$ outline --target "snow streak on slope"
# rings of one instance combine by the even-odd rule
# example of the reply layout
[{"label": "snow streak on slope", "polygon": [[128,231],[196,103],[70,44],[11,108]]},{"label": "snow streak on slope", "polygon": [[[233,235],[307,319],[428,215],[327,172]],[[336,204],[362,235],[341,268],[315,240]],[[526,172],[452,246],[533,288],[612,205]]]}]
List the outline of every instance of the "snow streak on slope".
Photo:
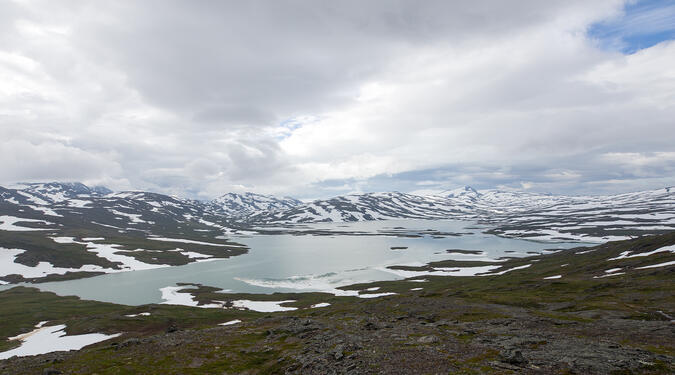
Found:
[{"label": "snow streak on slope", "polygon": [[528,207],[525,202],[510,210],[502,208],[499,212],[495,212],[485,221],[497,225],[490,233],[511,237],[519,237],[537,240],[573,240],[599,242],[627,239],[635,235],[662,233],[675,230],[675,191],[669,188],[608,196],[551,197],[542,199]]},{"label": "snow streak on slope", "polygon": [[319,200],[282,211],[266,212],[251,216],[249,221],[260,223],[297,223],[320,222],[340,222],[393,219],[400,218],[427,219],[448,219],[464,217],[472,212],[472,206],[464,204],[455,204],[447,199],[433,196],[425,197],[395,192],[369,193],[365,194],[340,196],[327,200]]},{"label": "snow streak on slope", "polygon": [[303,203],[293,198],[288,197],[282,198],[277,198],[273,196],[247,192],[243,194],[229,193],[224,195],[209,202],[213,210],[222,214],[233,216],[244,216],[260,212],[281,210],[288,209]]}]

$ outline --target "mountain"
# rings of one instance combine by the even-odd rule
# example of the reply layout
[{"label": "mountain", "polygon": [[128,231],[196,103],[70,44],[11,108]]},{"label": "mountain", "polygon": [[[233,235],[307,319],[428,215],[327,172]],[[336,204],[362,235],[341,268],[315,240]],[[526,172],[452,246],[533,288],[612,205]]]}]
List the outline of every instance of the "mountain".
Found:
[{"label": "mountain", "polygon": [[228,193],[208,202],[212,209],[222,214],[235,217],[248,216],[258,213],[268,211],[275,211],[289,209],[302,204],[302,202],[296,199],[288,197],[281,198],[277,198],[273,196],[248,192],[241,194],[233,193]]},{"label": "mountain", "polygon": [[21,184],[8,188],[0,187],[0,283],[27,281],[44,281],[187,264],[193,262],[239,255],[247,251],[245,246],[226,240],[222,235],[228,231],[226,216],[211,213],[203,202],[147,192],[111,192],[104,188],[90,188],[80,183],[44,183],[40,184]]},{"label": "mountain", "polygon": [[[141,223],[140,216],[162,220],[158,216],[166,216],[184,219],[184,215],[203,215],[204,208],[200,202],[172,197],[160,194],[144,192],[123,192],[115,193],[104,187],[98,187],[90,188],[80,183],[53,183],[44,183],[18,184],[10,188],[0,187],[0,202],[4,208],[1,212],[20,212],[30,215],[35,215],[35,211],[42,212],[45,216],[56,217],[67,217],[74,214],[81,215],[85,213],[90,217],[93,212],[104,224],[129,225]],[[114,217],[108,217],[103,211],[112,212]],[[129,215],[138,217],[132,221]]]},{"label": "mountain", "polygon": [[25,204],[33,204],[41,206],[46,206],[52,204],[57,204],[82,197],[99,196],[112,193],[109,189],[102,187],[98,187],[90,188],[83,184],[79,183],[62,183],[53,182],[49,183],[20,183],[15,185],[11,189],[0,187],[0,197],[6,200],[19,202]]},{"label": "mountain", "polygon": [[318,200],[281,211],[269,212],[262,212],[249,217],[247,222],[260,224],[273,223],[300,223],[323,222],[345,222],[407,218],[416,219],[448,219],[465,217],[474,209],[468,204],[455,204],[442,197],[426,197],[396,192],[356,194],[335,197],[327,200]]},{"label": "mountain", "polygon": [[62,200],[67,197],[72,198],[83,195],[103,195],[112,193],[112,191],[106,187],[100,186],[89,187],[81,183],[77,182],[64,183],[60,182],[51,182],[49,183],[20,183],[16,185],[23,192],[41,195],[50,199],[55,202]]},{"label": "mountain", "polygon": [[494,190],[475,190],[470,186],[429,196],[419,196],[395,192],[346,195],[299,205],[289,209],[272,212],[262,212],[243,218],[251,225],[269,225],[289,223],[346,222],[354,221],[396,219],[450,219],[474,221],[490,226],[489,232],[500,236],[528,238],[533,240],[599,242],[631,238],[638,235],[664,233],[675,229],[675,189],[668,188],[624,194],[601,196],[562,196],[525,192]]},{"label": "mountain", "polygon": [[518,212],[541,208],[563,203],[568,203],[572,204],[587,201],[589,197],[566,196],[526,192],[520,191],[508,191],[495,189],[477,190],[469,186],[452,190],[447,190],[433,196],[436,196],[448,199],[453,204],[460,204],[474,207],[474,209],[484,211],[483,214],[488,213]]},{"label": "mountain", "polygon": [[[447,190],[435,195],[421,196],[396,192],[386,192],[344,195],[324,200],[319,200],[272,212],[261,211],[248,216],[247,221],[256,224],[275,223],[347,222],[354,221],[396,219],[443,219],[484,220],[492,217],[543,209],[561,205],[582,205],[590,201],[597,201],[596,197],[575,197],[512,191],[494,190],[477,190],[469,186],[457,189]],[[613,197],[602,197],[600,202],[611,201]]]},{"label": "mountain", "polygon": [[[84,217],[95,223],[130,230],[140,230],[150,233],[161,228],[177,228],[190,223],[220,232],[252,226],[297,223],[342,222],[394,219],[452,219],[478,221],[493,226],[494,233],[511,237],[535,237],[539,239],[580,239],[602,228],[603,237],[614,235],[625,237],[632,231],[638,234],[647,231],[660,232],[675,229],[675,190],[669,188],[606,196],[566,196],[502,190],[477,190],[469,186],[428,196],[421,196],[397,192],[353,194],[305,203],[293,198],[282,198],[249,192],[241,194],[229,193],[208,202],[178,198],[161,194],[136,191],[113,193],[104,188],[91,188],[79,183],[30,183],[0,189],[0,213],[34,219],[52,220],[56,217],[72,218],[75,214],[81,222]],[[541,235],[548,230],[548,237]],[[560,232],[568,235],[559,237]]]},{"label": "mountain", "polygon": [[675,190],[669,187],[654,190],[603,196],[534,196],[528,195],[516,196],[511,193],[507,198],[496,193],[492,199],[492,215],[483,220],[495,227],[488,232],[508,237],[518,237],[536,240],[550,240],[605,241],[625,239],[645,234],[657,234],[675,230]]},{"label": "mountain", "polygon": [[446,190],[437,195],[448,198],[454,198],[464,200],[472,201],[476,201],[480,198],[482,194],[475,189],[470,186],[464,186],[466,187],[450,190]]}]

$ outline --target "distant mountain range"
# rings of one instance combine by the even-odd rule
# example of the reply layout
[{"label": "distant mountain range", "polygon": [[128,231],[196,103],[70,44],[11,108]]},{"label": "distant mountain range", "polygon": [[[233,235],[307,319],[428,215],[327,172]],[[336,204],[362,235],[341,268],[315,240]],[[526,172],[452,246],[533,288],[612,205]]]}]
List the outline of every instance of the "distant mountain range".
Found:
[{"label": "distant mountain range", "polygon": [[88,187],[80,183],[20,183],[9,188],[0,187],[0,213],[15,213],[20,210],[33,216],[59,217],[72,214],[85,215],[93,209],[105,209],[113,223],[133,225],[145,222],[163,222],[170,218],[176,222],[210,220],[222,225],[233,224],[250,226],[255,225],[326,222],[345,222],[396,219],[453,219],[512,224],[533,221],[534,216],[542,216],[539,220],[545,221],[555,216],[568,215],[566,222],[587,221],[600,225],[598,218],[613,218],[616,224],[632,221],[634,225],[650,224],[670,227],[675,213],[675,192],[668,188],[624,194],[601,196],[566,196],[502,190],[476,190],[469,186],[432,195],[424,196],[395,192],[352,194],[305,203],[290,197],[278,198],[273,196],[247,192],[242,194],[228,193],[210,201],[200,201],[146,192],[114,192],[104,187]]},{"label": "distant mountain range", "polygon": [[[485,219],[501,214],[535,210],[562,204],[576,204],[589,201],[592,197],[573,197],[495,190],[478,191],[467,186],[460,189],[445,191],[436,195],[422,196],[396,192],[355,194],[340,196],[324,200],[318,200],[283,210],[271,211],[262,211],[249,215],[249,223],[300,223],[323,222],[342,222],[372,220],[401,219],[405,218],[416,219],[462,219],[466,220]],[[610,196],[604,200],[612,200]]]}]

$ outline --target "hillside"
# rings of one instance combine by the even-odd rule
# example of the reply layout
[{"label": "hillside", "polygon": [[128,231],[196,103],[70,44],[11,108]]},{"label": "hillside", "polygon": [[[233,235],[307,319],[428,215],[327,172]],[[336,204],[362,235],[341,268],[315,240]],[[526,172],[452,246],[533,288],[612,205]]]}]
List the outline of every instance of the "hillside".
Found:
[{"label": "hillside", "polygon": [[[446,277],[429,275],[429,269],[418,269],[419,275],[405,280],[355,285],[342,288],[364,294],[391,294],[370,300],[319,293],[256,295],[231,294],[203,286],[184,291],[205,307],[216,299],[224,302],[244,299],[273,301],[286,300],[283,305],[296,310],[267,314],[233,307],[204,308],[164,305],[126,306],[84,301],[23,288],[0,292],[0,334],[6,337],[29,331],[40,321],[67,325],[69,334],[99,332],[123,335],[81,350],[1,360],[0,369],[5,374],[38,374],[42,373],[89,374],[143,373],[148,374],[246,373],[324,374],[329,373],[416,373],[519,374],[581,373],[586,374],[665,374],[674,372],[675,346],[672,321],[675,311],[675,293],[672,271],[675,258],[675,233],[629,241],[613,242],[591,248],[570,249],[553,254],[505,261],[488,276]],[[453,266],[448,264],[429,264],[429,268]]]},{"label": "hillside", "polygon": [[124,192],[114,193],[102,188],[91,189],[81,184],[48,183],[44,184],[25,184],[12,189],[0,188],[0,284],[27,281],[41,281],[77,278],[102,274],[173,266],[243,254],[247,251],[246,247],[222,238],[223,227],[208,220],[222,220],[222,216],[209,213],[201,202],[144,192]]}]

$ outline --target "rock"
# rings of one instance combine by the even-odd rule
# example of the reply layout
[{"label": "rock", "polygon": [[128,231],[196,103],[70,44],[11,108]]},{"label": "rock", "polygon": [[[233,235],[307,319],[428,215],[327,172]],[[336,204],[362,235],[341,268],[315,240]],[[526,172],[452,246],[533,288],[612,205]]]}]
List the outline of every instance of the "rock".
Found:
[{"label": "rock", "polygon": [[205,360],[201,358],[194,358],[188,366],[190,368],[198,368],[202,366],[205,362]]},{"label": "rock", "polygon": [[338,344],[334,350],[334,352],[333,356],[335,360],[339,360],[343,358],[344,356],[344,345],[340,344],[339,346]]},{"label": "rock", "polygon": [[43,370],[42,374],[45,375],[54,375],[63,374],[62,372],[56,369],[52,368],[47,368]]},{"label": "rock", "polygon": [[493,361],[494,362],[490,362],[490,365],[495,366],[493,367],[504,369],[513,370],[517,371],[522,369],[521,368],[517,366],[511,365],[506,363]]},{"label": "rock", "polygon": [[310,331],[315,331],[320,329],[319,325],[317,325],[313,320],[307,319],[302,320],[297,318],[291,320],[288,324],[276,330],[271,331],[274,333],[286,332],[295,335]]},{"label": "rock", "polygon": [[521,366],[527,363],[528,362],[523,356],[521,351],[519,350],[513,351],[513,352],[509,350],[509,351],[502,352],[500,355],[501,359],[502,362],[514,365]]},{"label": "rock", "polygon": [[440,341],[438,337],[433,335],[427,335],[429,336],[424,336],[420,337],[417,341],[419,343],[427,344],[436,343]]},{"label": "rock", "polygon": [[372,321],[368,321],[363,327],[364,329],[369,330],[376,330],[380,329],[380,326],[376,323]]},{"label": "rock", "polygon": [[129,338],[121,343],[120,346],[123,347],[132,346],[141,344],[141,340],[140,340],[137,338]]}]

